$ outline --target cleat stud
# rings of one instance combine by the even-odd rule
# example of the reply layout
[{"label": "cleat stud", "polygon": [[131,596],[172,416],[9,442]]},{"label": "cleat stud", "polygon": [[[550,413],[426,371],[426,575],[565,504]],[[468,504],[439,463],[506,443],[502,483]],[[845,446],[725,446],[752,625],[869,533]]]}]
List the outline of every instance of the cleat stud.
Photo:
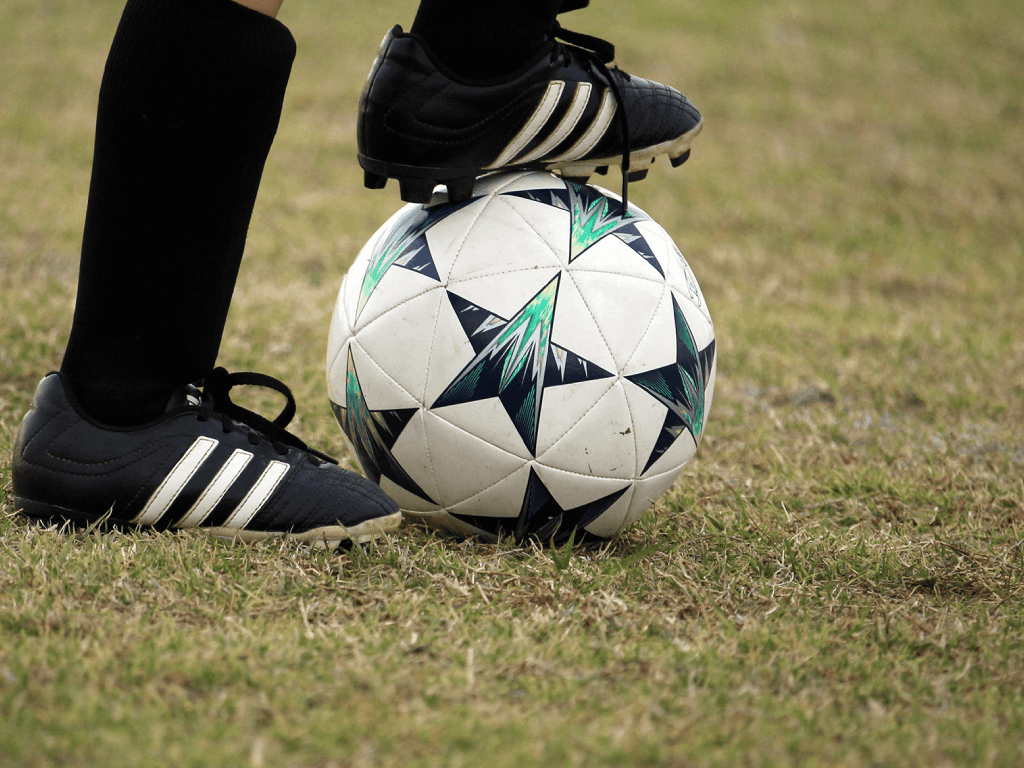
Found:
[{"label": "cleat stud", "polygon": [[603,175],[607,175],[609,171],[609,166],[606,165],[602,166],[598,166],[595,170],[597,174]]},{"label": "cleat stud", "polygon": [[674,167],[678,167],[684,163],[689,158],[690,154],[690,149],[686,149],[683,153],[675,157],[670,158],[671,165]]},{"label": "cleat stud", "polygon": [[448,198],[450,202],[462,202],[471,198],[474,190],[475,178],[471,177],[450,180],[446,182],[448,192]]},{"label": "cleat stud", "polygon": [[627,178],[629,182],[636,182],[645,179],[648,173],[648,169],[645,168],[640,170],[632,171],[627,174]]},{"label": "cleat stud", "polygon": [[434,188],[436,185],[434,181],[421,179],[399,179],[400,191],[400,196],[402,200],[408,203],[413,203],[424,204],[429,203],[432,197]]},{"label": "cleat stud", "polygon": [[368,189],[381,189],[385,188],[387,181],[387,177],[368,170],[364,170],[364,186]]}]

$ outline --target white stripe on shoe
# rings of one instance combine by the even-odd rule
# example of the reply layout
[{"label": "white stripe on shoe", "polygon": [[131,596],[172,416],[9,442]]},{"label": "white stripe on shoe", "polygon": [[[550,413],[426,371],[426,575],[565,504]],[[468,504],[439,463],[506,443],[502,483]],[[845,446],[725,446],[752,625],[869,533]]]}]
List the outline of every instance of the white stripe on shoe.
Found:
[{"label": "white stripe on shoe", "polygon": [[530,118],[519,132],[499,155],[485,170],[497,169],[507,164],[521,152],[540,132],[556,108],[565,86],[564,81],[552,80],[548,85],[544,95]]},{"label": "white stripe on shoe", "polygon": [[[210,437],[198,437],[186,451],[154,492],[138,516],[132,520],[132,524],[153,525],[160,521],[217,446],[218,442]],[[174,527],[193,527],[202,524],[236,481],[255,456],[250,452],[236,448],[185,515],[175,523]],[[248,525],[270,497],[288,472],[290,465],[284,462],[271,461],[221,527],[240,529]]]},{"label": "white stripe on shoe", "polygon": [[582,82],[577,84],[572,101],[565,115],[551,134],[539,145],[533,151],[515,159],[516,163],[526,163],[541,158],[567,139],[577,126],[589,102],[593,84],[586,82]]},{"label": "white stripe on shoe", "polygon": [[611,124],[616,108],[616,101],[610,89],[605,89],[600,107],[593,121],[586,131],[574,145],[561,155],[546,161],[550,163],[576,160],[583,157],[593,149],[605,134]]},{"label": "white stripe on shoe", "polygon": [[611,89],[603,89],[597,113],[584,133],[563,153],[555,157],[545,159],[545,155],[567,140],[577,129],[580,121],[595,93],[593,84],[585,82],[577,83],[571,102],[558,122],[533,150],[520,156],[525,148],[541,136],[548,123],[552,121],[566,84],[562,81],[555,80],[550,82],[544,95],[526,124],[491,164],[483,170],[494,170],[510,164],[522,164],[539,161],[549,164],[571,162],[586,156],[604,137],[612,123],[618,105]]},{"label": "white stripe on shoe", "polygon": [[267,466],[260,477],[241,502],[220,527],[224,528],[244,529],[267,501],[290,469],[290,465],[284,462],[272,461]]},{"label": "white stripe on shoe", "polygon": [[206,437],[198,437],[154,492],[138,516],[130,522],[134,524],[151,525],[156,523],[166,512],[203,463],[218,444],[216,440]]},{"label": "white stripe on shoe", "polygon": [[221,500],[229,489],[252,459],[254,454],[237,448],[225,463],[188,512],[176,523],[173,527],[191,527],[200,525]]}]

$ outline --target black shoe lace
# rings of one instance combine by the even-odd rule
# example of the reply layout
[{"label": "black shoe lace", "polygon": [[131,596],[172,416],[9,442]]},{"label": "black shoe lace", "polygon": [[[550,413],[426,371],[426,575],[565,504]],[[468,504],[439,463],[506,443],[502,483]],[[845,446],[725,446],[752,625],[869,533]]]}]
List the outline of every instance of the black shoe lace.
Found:
[{"label": "black shoe lace", "polygon": [[[265,439],[279,455],[287,455],[289,448],[295,448],[305,453],[312,463],[319,464],[324,462],[337,464],[337,460],[308,446],[285,428],[295,415],[296,404],[290,389],[280,381],[268,375],[252,372],[242,372],[230,373],[219,366],[202,383],[202,400],[199,406],[199,420],[219,419],[225,433],[230,433],[237,426],[245,427],[249,444],[258,445]],[[279,415],[272,421],[235,403],[230,399],[229,392],[234,386],[259,386],[271,389],[283,395],[286,399],[285,407]]]},{"label": "black shoe lace", "polygon": [[[616,67],[607,67],[615,59],[615,49],[612,43],[597,37],[564,29],[556,20],[551,36],[568,44],[558,46],[552,56],[562,55],[565,64],[570,64],[575,55],[586,68],[593,66],[609,83],[616,102],[616,113],[622,136],[622,156],[621,161],[622,185],[622,207],[624,214],[628,209],[628,187],[630,144],[629,126],[624,103],[618,83],[619,76],[627,82],[631,79],[629,74]],[[587,6],[587,1],[565,0],[560,11],[565,12]]]}]

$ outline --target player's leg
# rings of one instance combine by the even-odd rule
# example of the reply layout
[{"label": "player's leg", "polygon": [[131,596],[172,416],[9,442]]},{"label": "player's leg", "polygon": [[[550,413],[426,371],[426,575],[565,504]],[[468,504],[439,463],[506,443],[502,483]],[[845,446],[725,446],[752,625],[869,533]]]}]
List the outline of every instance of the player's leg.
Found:
[{"label": "player's leg", "polygon": [[[271,17],[281,3],[250,0],[267,8],[253,10],[230,0],[129,0],[112,44],[100,90],[94,160],[84,234],[78,296],[72,329],[61,372],[44,378],[17,438],[12,468],[14,502],[25,513],[43,519],[88,523],[108,514],[113,522],[171,527],[201,525],[222,535],[258,538],[287,532],[328,543],[369,537],[398,523],[397,507],[373,483],[340,468],[284,430],[295,404],[286,388],[265,376],[228,374],[214,367],[263,167],[277,127],[295,47],[289,30]],[[287,395],[289,407],[274,423],[232,405],[227,392],[236,384],[267,384]]]},{"label": "player's leg", "polygon": [[554,26],[561,6],[561,0],[521,0],[517,2],[481,2],[477,0],[421,0],[409,33],[420,37],[442,64],[462,77],[479,80],[505,76],[527,61],[543,45]]},{"label": "player's leg", "polygon": [[475,177],[501,169],[545,168],[582,180],[615,164],[622,168],[624,197],[627,180],[641,180],[656,156],[667,155],[675,166],[685,161],[703,120],[695,107],[675,89],[609,68],[615,49],[606,41],[562,30],[556,19],[558,13],[586,6],[586,0],[530,0],[520,3],[483,3],[466,0],[423,0],[409,35],[396,26],[386,36],[363,91],[358,120],[359,159],[368,188],[382,188],[390,177],[399,180],[403,200],[427,202],[436,183],[447,184],[450,198],[460,200],[471,196]]},{"label": "player's leg", "polygon": [[265,160],[274,137],[296,44],[283,24],[228,0],[129,0],[113,41],[100,90],[92,176],[83,239],[78,298],[69,342],[62,367],[83,404],[96,419],[111,424],[139,423],[160,412],[174,388],[201,379],[213,369]]}]

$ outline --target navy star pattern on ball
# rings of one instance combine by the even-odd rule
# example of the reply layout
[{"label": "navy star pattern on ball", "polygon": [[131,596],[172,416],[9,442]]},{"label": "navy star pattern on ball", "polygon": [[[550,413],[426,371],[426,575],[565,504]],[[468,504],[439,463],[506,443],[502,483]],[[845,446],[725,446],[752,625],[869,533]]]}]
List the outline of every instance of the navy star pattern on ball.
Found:
[{"label": "navy star pattern on ball", "polygon": [[454,517],[475,527],[499,536],[512,536],[518,543],[533,537],[545,543],[551,542],[557,545],[565,543],[573,532],[577,530],[576,543],[585,539],[585,527],[609,509],[627,490],[628,486],[584,505],[568,509],[563,508],[553,497],[532,465],[519,516],[515,518],[498,517],[450,513]]},{"label": "navy star pattern on ball", "polygon": [[450,292],[449,299],[476,354],[431,405],[432,409],[498,397],[531,454],[535,454],[544,391],[547,387],[612,377],[611,373],[550,341],[560,279],[560,272],[522,307],[512,318],[507,320]]},{"label": "navy star pattern on ball", "polygon": [[350,347],[348,351],[345,385],[346,393],[346,406],[330,403],[336,418],[354,447],[362,467],[370,479],[379,484],[382,476],[386,476],[400,487],[430,502],[435,503],[406,472],[395,457],[392,450],[399,436],[418,409],[414,407],[388,410],[369,410]]},{"label": "navy star pattern on ball", "polygon": [[474,197],[462,202],[419,207],[409,206],[403,211],[399,220],[390,230],[387,237],[377,244],[371,256],[361,285],[356,311],[357,318],[370,296],[391,267],[399,267],[420,273],[436,281],[441,281],[428,246],[426,232],[439,222],[478,199]]},{"label": "navy star pattern on ball", "polygon": [[563,180],[564,187],[560,189],[537,189],[507,192],[505,196],[522,198],[564,210],[570,214],[569,241],[569,263],[572,263],[589,249],[606,237],[613,236],[627,245],[664,277],[663,269],[649,244],[636,226],[637,222],[651,220],[636,208],[624,212],[621,202],[605,195],[593,187]]},{"label": "navy star pattern on ball", "polygon": [[704,422],[706,390],[715,355],[715,340],[711,341],[704,349],[698,350],[692,333],[674,294],[672,298],[676,341],[676,361],[669,365],[625,377],[666,406],[667,411],[661,430],[643,471],[647,471],[675,442],[685,430],[698,442]]}]

